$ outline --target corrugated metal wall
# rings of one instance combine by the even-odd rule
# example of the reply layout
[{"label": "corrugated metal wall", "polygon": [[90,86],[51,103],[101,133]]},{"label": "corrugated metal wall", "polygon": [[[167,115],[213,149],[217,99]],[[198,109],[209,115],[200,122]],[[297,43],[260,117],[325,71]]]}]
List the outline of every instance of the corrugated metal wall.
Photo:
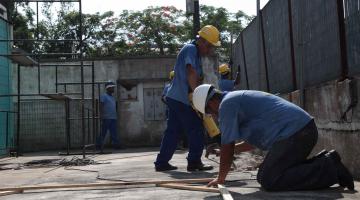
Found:
[{"label": "corrugated metal wall", "polygon": [[[13,128],[12,124],[13,118],[13,114],[9,114],[8,124],[7,121],[7,113],[3,111],[11,111],[11,98],[7,97],[0,97],[0,152],[0,156],[6,154],[9,146],[12,146],[13,136]],[[11,64],[10,60],[5,57],[0,57],[0,94],[4,95],[5,94],[9,94],[11,90],[10,78],[11,72],[10,68]],[[9,39],[10,33],[10,26],[7,21],[0,18],[0,39]],[[0,42],[0,54],[8,54],[10,48],[6,42]]]},{"label": "corrugated metal wall", "polygon": [[[256,17],[240,34],[233,46],[233,68],[239,67],[241,72],[241,89],[268,90],[273,93],[284,93],[300,89],[300,86],[308,87],[332,80],[347,76],[352,76],[360,73],[360,0],[347,0],[343,1],[339,0],[272,0],[262,9],[260,17]],[[346,34],[343,28],[344,26],[344,21],[342,9],[344,7],[346,17],[345,26]],[[261,33],[260,42],[260,52],[259,49],[259,29]],[[260,21],[263,26],[258,26]]]},{"label": "corrugated metal wall", "polygon": [[[265,43],[268,67],[268,74],[269,80],[270,92],[284,92],[289,91],[293,89],[292,74],[292,65],[291,56],[289,19],[288,0],[274,0],[269,2],[262,12]],[[280,75],[281,79],[278,79]]]},{"label": "corrugated metal wall", "polygon": [[352,74],[359,74],[360,72],[360,0],[345,0],[345,25],[347,41],[348,62],[349,66],[349,73]]}]

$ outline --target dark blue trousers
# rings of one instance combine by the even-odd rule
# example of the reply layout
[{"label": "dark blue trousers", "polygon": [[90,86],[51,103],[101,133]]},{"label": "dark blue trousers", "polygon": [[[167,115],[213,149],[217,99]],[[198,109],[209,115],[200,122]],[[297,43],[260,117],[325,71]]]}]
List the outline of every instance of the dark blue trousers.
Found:
[{"label": "dark blue trousers", "polygon": [[182,129],[187,135],[189,149],[188,158],[187,156],[188,163],[197,163],[201,162],[201,158],[204,146],[204,129],[201,120],[191,106],[182,103],[170,98],[166,99],[169,110],[169,115],[167,121],[167,127],[164,133],[160,149],[160,151],[154,164],[157,166],[165,165],[170,161],[177,147],[177,144],[182,134]]},{"label": "dark blue trousers", "polygon": [[112,145],[117,146],[119,145],[119,141],[117,135],[117,120],[115,119],[102,119],[102,126],[100,135],[97,140],[97,146],[102,146],[104,142],[105,137],[108,131],[111,133]]}]

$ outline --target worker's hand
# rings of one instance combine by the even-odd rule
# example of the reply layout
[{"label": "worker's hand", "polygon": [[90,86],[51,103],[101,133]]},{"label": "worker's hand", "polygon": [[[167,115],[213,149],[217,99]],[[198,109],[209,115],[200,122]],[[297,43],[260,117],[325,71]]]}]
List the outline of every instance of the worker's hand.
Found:
[{"label": "worker's hand", "polygon": [[215,179],[208,183],[207,187],[217,187],[218,184],[224,184],[225,180],[221,180],[217,178],[215,178]]}]

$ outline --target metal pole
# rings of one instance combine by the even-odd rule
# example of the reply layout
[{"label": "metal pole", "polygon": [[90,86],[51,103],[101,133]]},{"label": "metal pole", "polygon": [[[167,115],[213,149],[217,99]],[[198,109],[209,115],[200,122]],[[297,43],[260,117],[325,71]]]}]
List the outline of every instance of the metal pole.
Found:
[{"label": "metal pole", "polygon": [[241,33],[240,36],[241,42],[242,54],[244,63],[244,67],[246,82],[246,88],[249,89],[250,89],[249,87],[249,83],[247,69],[246,58],[245,53],[244,42],[243,37],[243,33]]},{"label": "metal pole", "polygon": [[69,120],[70,116],[69,117],[70,109],[70,104],[69,99],[66,99],[65,102],[65,119],[66,137],[67,155],[71,154],[70,153],[70,144],[71,146],[70,141],[71,143],[70,134],[70,118]]},{"label": "metal pole", "polygon": [[200,22],[199,5],[199,0],[194,0],[194,5],[193,22],[193,28],[194,34],[193,32],[194,37],[195,39],[197,35],[199,30],[200,30]]},{"label": "metal pole", "polygon": [[8,141],[9,129],[8,125],[9,127],[9,112],[6,112],[6,150],[8,147]]},{"label": "metal pole", "polygon": [[56,93],[58,93],[58,66],[55,66],[55,77],[56,85],[55,83],[56,89]]},{"label": "metal pole", "polygon": [[20,152],[20,106],[21,108],[20,99],[20,89],[21,91],[20,85],[20,81],[21,75],[20,71],[21,67],[18,63],[17,79],[17,93],[18,91],[17,100],[18,104],[17,109],[17,130],[16,134],[17,134],[16,143],[16,147],[17,155],[15,156],[18,156]]},{"label": "metal pole", "polygon": [[270,87],[268,73],[268,67],[267,62],[266,49],[265,38],[264,34],[263,17],[261,10],[259,13],[261,15],[259,15],[261,35],[262,39],[262,43],[264,58],[265,73],[266,79],[266,89],[268,93],[270,91]]},{"label": "metal pole", "polygon": [[300,85],[299,83],[300,93],[300,106],[303,108],[305,108],[305,104],[304,99],[305,101],[304,94],[304,47],[305,45],[304,38],[303,34],[305,33],[304,28],[306,24],[304,22],[305,20],[304,15],[305,3],[307,2],[303,1],[297,1],[299,4],[298,9],[299,7],[298,14],[298,30],[299,50],[300,64],[299,69],[300,67],[299,73],[299,77]]},{"label": "metal pole", "polygon": [[341,64],[342,68],[341,79],[343,80],[347,78],[349,69],[348,70],[347,52],[346,35],[345,24],[344,13],[344,9],[343,0],[337,0],[337,10],[338,14],[339,32],[339,39],[341,55]]},{"label": "metal pole", "polygon": [[95,134],[94,132],[95,140],[94,138],[95,142],[95,149],[96,147],[96,138],[98,137],[96,137],[99,131],[99,115],[98,104],[98,100],[95,100],[95,107],[96,117],[97,117],[95,121],[95,126],[96,124],[95,130]]},{"label": "metal pole", "polygon": [[37,72],[38,80],[38,94],[42,93],[41,92],[40,83],[40,64],[39,60],[40,62],[39,57],[37,57],[37,63],[38,63],[37,67],[38,71],[37,69],[38,73]]},{"label": "metal pole", "polygon": [[290,39],[289,37],[290,42],[291,56],[292,74],[292,76],[293,90],[297,90],[298,88],[297,84],[296,69],[295,55],[294,44],[293,30],[292,13],[292,7],[291,0],[288,0],[288,13],[289,27],[289,31]]},{"label": "metal pole", "polygon": [[87,142],[89,145],[90,141],[90,136],[91,138],[90,129],[90,109],[87,109],[87,131],[88,135]]},{"label": "metal pole", "polygon": [[81,0],[79,0],[79,31],[80,35],[79,36],[80,41],[79,46],[81,65],[81,115],[82,121],[81,125],[82,133],[82,142],[83,146],[82,151],[83,155],[83,159],[85,159],[85,118],[84,120],[85,115],[84,96],[84,75],[83,56],[83,45],[82,32],[83,34],[82,25],[82,7]]},{"label": "metal pole", "polygon": [[96,110],[95,99],[95,72],[94,61],[92,61],[92,69],[91,67],[92,71],[92,118],[93,116],[92,121],[92,129],[93,133],[92,131],[93,139],[93,144],[95,144],[94,147],[94,152],[96,149],[96,124],[95,126],[96,121],[95,116],[96,118],[95,108]]},{"label": "metal pole", "polygon": [[257,67],[259,70],[258,76],[259,86],[260,91],[262,88],[261,82],[262,84],[261,75],[261,57],[262,59],[261,52],[261,27],[260,10],[260,0],[257,0],[256,4],[257,8],[257,18],[258,32],[257,39],[258,37],[257,44],[257,48],[258,54],[257,52],[258,57],[257,62]]},{"label": "metal pole", "polygon": [[[39,25],[38,27],[39,21],[39,15],[38,2],[36,2],[36,40],[39,40]],[[38,91],[39,95],[41,93],[40,82],[40,61],[39,56],[37,56],[37,60],[38,74]]]}]

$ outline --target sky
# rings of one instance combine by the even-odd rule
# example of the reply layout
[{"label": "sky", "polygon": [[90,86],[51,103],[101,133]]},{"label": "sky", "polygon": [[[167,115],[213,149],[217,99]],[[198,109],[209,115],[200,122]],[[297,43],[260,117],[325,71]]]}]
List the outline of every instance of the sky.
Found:
[{"label": "sky", "polygon": [[[82,0],[82,12],[90,14],[91,13],[110,11],[114,11],[115,13],[119,13],[123,10],[142,10],[150,6],[174,6],[179,9],[186,10],[186,0]],[[217,7],[223,7],[232,12],[238,12],[236,11],[241,10],[249,15],[256,15],[256,0],[199,0],[200,4],[212,6]],[[269,1],[267,0],[261,0],[261,8]]]}]

